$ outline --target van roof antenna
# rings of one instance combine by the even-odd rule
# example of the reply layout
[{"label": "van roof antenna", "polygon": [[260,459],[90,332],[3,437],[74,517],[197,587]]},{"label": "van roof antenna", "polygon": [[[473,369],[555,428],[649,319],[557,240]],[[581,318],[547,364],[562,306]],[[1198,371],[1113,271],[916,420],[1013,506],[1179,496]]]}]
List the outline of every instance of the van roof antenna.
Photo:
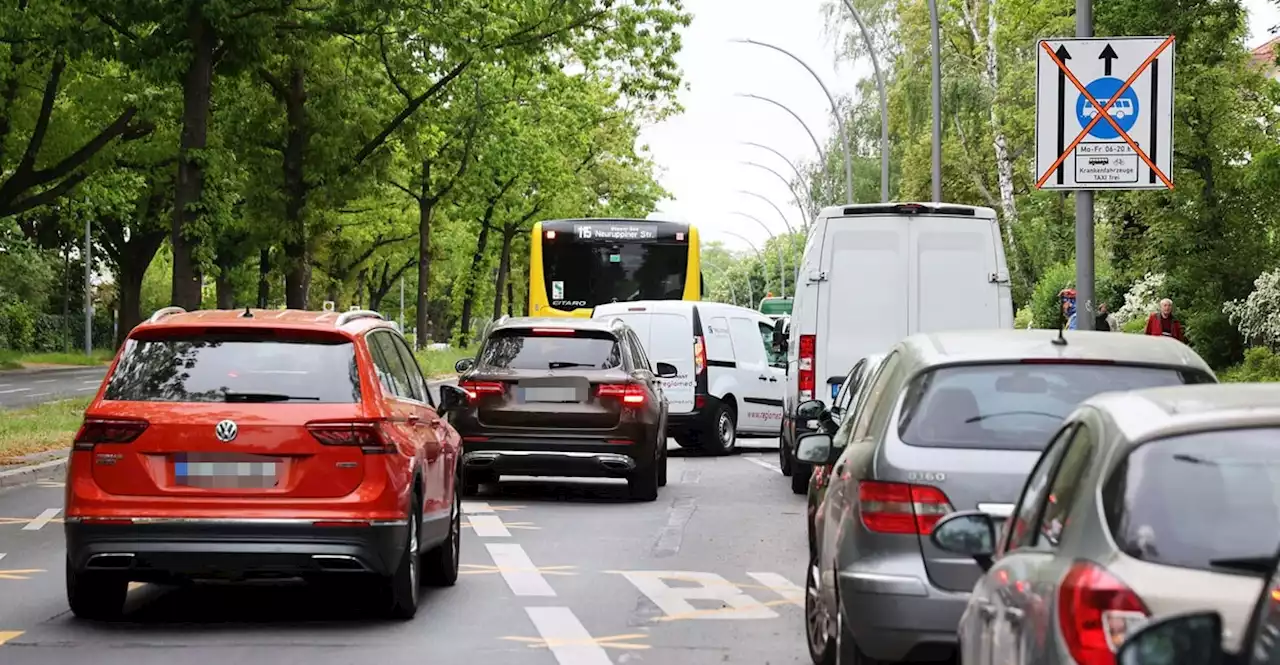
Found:
[{"label": "van roof antenna", "polygon": [[1064,309],[1066,309],[1060,305],[1058,315],[1058,337],[1051,340],[1051,343],[1057,346],[1066,346],[1068,343],[1064,335],[1064,331],[1067,324],[1068,323]]},{"label": "van roof antenna", "polygon": [[255,318],[251,311],[249,305],[246,305],[245,309],[241,316],[244,318]]}]

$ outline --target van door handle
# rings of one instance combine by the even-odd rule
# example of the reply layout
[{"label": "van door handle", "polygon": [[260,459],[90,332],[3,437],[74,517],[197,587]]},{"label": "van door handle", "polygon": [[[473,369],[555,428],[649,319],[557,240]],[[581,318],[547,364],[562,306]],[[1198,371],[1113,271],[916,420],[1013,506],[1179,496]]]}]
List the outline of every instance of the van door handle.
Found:
[{"label": "van door handle", "polygon": [[1024,617],[1024,611],[1018,608],[1006,607],[1003,612],[1005,619],[1015,626],[1020,625]]},{"label": "van door handle", "polygon": [[977,603],[977,608],[980,618],[988,621],[995,616],[995,610],[991,603],[985,602]]}]

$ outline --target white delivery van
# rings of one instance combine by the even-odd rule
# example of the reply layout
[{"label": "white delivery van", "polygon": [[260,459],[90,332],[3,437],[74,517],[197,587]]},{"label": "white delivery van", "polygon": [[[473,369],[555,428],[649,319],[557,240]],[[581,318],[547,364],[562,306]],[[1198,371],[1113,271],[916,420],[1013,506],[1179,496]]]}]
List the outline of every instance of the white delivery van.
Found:
[{"label": "white delivery van", "polygon": [[637,334],[651,363],[666,362],[678,367],[677,377],[661,380],[669,406],[669,434],[682,446],[722,454],[733,450],[739,437],[776,437],[781,422],[785,381],[785,357],[772,349],[774,322],[767,316],[750,309],[727,304],[697,301],[666,300],[611,303],[595,307],[592,317],[600,319],[621,319]]},{"label": "white delivery van", "polygon": [[1008,270],[996,214],[991,208],[949,204],[887,203],[828,207],[822,210],[810,233],[801,264],[788,334],[776,345],[787,353],[788,367],[780,457],[783,473],[791,476],[795,493],[806,493],[811,469],[793,458],[798,429],[806,431],[808,425],[793,418],[797,404],[816,399],[830,406],[848,372],[861,357],[884,352],[904,337],[921,332],[972,329],[1012,329],[1014,315]]}]

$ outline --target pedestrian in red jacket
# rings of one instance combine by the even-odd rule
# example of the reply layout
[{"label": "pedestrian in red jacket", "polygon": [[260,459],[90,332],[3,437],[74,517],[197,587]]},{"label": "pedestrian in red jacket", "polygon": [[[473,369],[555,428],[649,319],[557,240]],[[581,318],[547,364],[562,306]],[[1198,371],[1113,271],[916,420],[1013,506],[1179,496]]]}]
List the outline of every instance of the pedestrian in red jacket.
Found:
[{"label": "pedestrian in red jacket", "polygon": [[1185,343],[1185,339],[1182,324],[1172,315],[1172,301],[1168,298],[1161,300],[1159,305],[1160,311],[1149,316],[1145,331],[1146,335],[1171,337]]}]

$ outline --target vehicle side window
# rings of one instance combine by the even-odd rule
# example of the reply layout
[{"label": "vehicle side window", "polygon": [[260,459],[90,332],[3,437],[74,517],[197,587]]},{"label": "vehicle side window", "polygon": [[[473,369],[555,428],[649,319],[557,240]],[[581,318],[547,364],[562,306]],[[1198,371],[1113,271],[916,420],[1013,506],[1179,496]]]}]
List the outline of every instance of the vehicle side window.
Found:
[{"label": "vehicle side window", "polygon": [[785,355],[776,351],[773,346],[773,340],[774,326],[763,322],[758,323],[761,337],[766,351],[768,365],[773,366],[785,363]]},{"label": "vehicle side window", "polygon": [[1095,449],[1096,438],[1094,432],[1086,422],[1080,426],[1066,444],[1066,452],[1056,472],[1039,521],[1038,535],[1035,544],[1057,547],[1063,530],[1069,518],[1069,512],[1081,488],[1081,483],[1087,471]]},{"label": "vehicle side window", "polygon": [[732,317],[730,321],[730,330],[734,348],[738,360],[741,364],[759,366],[767,364],[766,348],[753,321],[749,319],[740,317]]},{"label": "vehicle side window", "polygon": [[372,333],[366,336],[366,344],[370,353],[373,358],[375,372],[385,392],[392,395],[396,394],[389,363],[384,355],[383,351],[377,343],[377,339],[380,335],[376,333]]},{"label": "vehicle side window", "polygon": [[435,405],[429,389],[423,376],[420,367],[404,339],[397,335],[387,335],[393,342],[406,369],[409,380],[409,386],[416,399],[434,407]]},{"label": "vehicle side window", "polygon": [[1035,525],[1055,470],[1064,455],[1076,425],[1072,422],[1062,429],[1048,445],[1029,476],[1017,505],[1005,529],[1007,540],[1004,553],[1032,545],[1035,539]]},{"label": "vehicle side window", "polygon": [[858,441],[865,439],[870,431],[872,421],[877,412],[892,408],[892,399],[885,400],[892,396],[885,394],[887,386],[900,362],[901,355],[896,350],[887,356],[877,374],[874,383],[870,385],[865,405],[857,415],[851,440]]},{"label": "vehicle side window", "polygon": [[652,372],[656,372],[656,368],[647,353],[642,342],[634,331],[630,331],[633,346],[633,350],[642,368]]},{"label": "vehicle side window", "polygon": [[1280,590],[1280,570],[1274,570],[1254,607],[1252,619],[1244,637],[1242,655],[1249,665],[1280,665],[1280,604],[1273,599]]},{"label": "vehicle side window", "polygon": [[368,336],[372,347],[377,349],[383,359],[389,378],[391,393],[398,397],[410,399],[416,399],[413,394],[407,370],[400,358],[390,334],[375,332]]},{"label": "vehicle side window", "polygon": [[833,415],[838,419],[848,415],[848,411],[852,406],[852,400],[860,385],[865,379],[867,362],[864,358],[858,362],[845,378],[837,395],[832,410]]}]

